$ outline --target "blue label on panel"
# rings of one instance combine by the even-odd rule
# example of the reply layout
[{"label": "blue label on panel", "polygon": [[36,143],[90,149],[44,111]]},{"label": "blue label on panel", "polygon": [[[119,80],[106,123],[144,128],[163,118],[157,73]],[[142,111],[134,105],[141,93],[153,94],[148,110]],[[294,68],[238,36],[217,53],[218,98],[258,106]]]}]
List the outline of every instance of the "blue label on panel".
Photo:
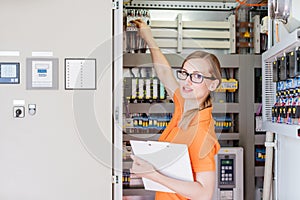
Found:
[{"label": "blue label on panel", "polygon": [[47,70],[45,69],[38,69],[38,71],[36,72],[41,73],[47,73]]}]

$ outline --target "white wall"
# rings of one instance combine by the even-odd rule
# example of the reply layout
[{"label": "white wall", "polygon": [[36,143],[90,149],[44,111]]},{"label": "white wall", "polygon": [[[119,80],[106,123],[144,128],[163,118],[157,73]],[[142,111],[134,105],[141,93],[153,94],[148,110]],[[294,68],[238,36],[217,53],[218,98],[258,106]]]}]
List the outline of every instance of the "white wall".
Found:
[{"label": "white wall", "polygon": [[[112,18],[111,1],[95,0],[6,0],[0,0],[0,51],[19,51],[21,56],[13,57],[0,57],[1,62],[12,61],[21,63],[21,83],[17,85],[0,85],[0,199],[7,200],[82,200],[111,199],[111,165],[112,155],[111,150],[112,130],[112,68],[111,64],[112,56],[111,38],[112,34]],[[53,51],[53,57],[59,58],[59,90],[26,90],[26,58],[31,56],[32,51]],[[83,58],[88,57],[97,58],[97,91],[64,91],[64,58]],[[22,119],[13,118],[12,108],[14,99],[26,100],[26,116]],[[37,104],[37,112],[35,116],[28,115],[27,103]]]}]

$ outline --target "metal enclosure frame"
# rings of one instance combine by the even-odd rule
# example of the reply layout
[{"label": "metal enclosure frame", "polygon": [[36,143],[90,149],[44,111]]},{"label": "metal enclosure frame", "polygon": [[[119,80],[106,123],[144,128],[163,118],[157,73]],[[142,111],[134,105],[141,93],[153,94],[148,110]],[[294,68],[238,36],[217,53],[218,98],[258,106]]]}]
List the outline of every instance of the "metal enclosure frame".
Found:
[{"label": "metal enclosure frame", "polygon": [[286,53],[292,51],[295,47],[300,46],[300,30],[297,29],[286,37],[282,42],[278,43],[271,48],[262,55],[263,69],[263,91],[264,89],[263,98],[263,121],[264,129],[268,131],[278,132],[279,133],[297,139],[299,138],[298,133],[299,126],[295,125],[289,125],[274,123],[271,122],[271,109],[275,101],[276,86],[272,79],[272,74],[273,70],[271,64],[276,58],[281,56]]},{"label": "metal enclosure frame", "polygon": [[274,199],[294,199],[299,197],[299,191],[292,182],[299,179],[298,169],[295,169],[293,166],[297,165],[300,161],[298,154],[300,141],[299,133],[300,127],[299,125],[291,125],[275,123],[272,123],[271,109],[275,102],[276,84],[273,80],[273,71],[272,62],[278,57],[280,57],[300,46],[300,30],[297,29],[286,36],[281,42],[277,43],[262,55],[263,69],[263,118],[263,129],[272,133],[275,133],[275,145],[274,168],[273,186],[274,192],[273,190]]},{"label": "metal enclosure frame", "polygon": [[[224,136],[224,139],[228,139],[239,140],[240,145],[244,147],[245,162],[248,162],[243,166],[245,167],[244,180],[246,184],[244,190],[245,199],[250,200],[254,199],[255,191],[255,182],[254,178],[257,174],[261,175],[261,167],[257,170],[254,165],[254,146],[255,142],[254,131],[254,113],[256,112],[259,105],[254,103],[254,68],[261,68],[261,56],[257,55],[220,55],[220,52],[207,49],[207,50],[217,54],[221,57],[225,67],[230,67],[239,68],[239,77],[240,81],[239,86],[239,99],[240,103],[236,105],[230,103],[226,105],[226,109],[235,113],[239,113],[239,119],[240,123],[239,128],[240,135],[232,135]],[[173,8],[170,4],[179,3],[179,1],[165,1],[168,3],[163,6],[163,4],[150,6],[151,1],[132,1],[137,4],[126,5],[130,8],[166,9],[170,8],[170,14],[174,14],[176,12],[175,5]],[[128,54],[123,55],[123,66],[136,66],[140,65],[145,66],[144,63],[151,63],[149,55],[143,54],[138,55]],[[163,49],[163,52],[168,54],[171,59],[168,60],[175,66],[181,61],[175,53],[179,50],[179,57],[183,58],[185,54],[190,52],[180,51],[182,46],[176,44],[175,51],[170,51],[170,49]],[[187,21],[184,17],[178,16],[178,18],[174,17],[172,18],[171,27],[177,27],[178,22]],[[156,26],[163,26],[156,23],[161,20],[154,16],[153,25]],[[118,102],[116,105],[120,106],[115,110],[118,114],[122,113],[120,109],[121,105]],[[173,33],[175,38],[182,37],[181,31],[177,34]],[[187,7],[185,3],[185,7],[179,8],[183,10],[191,9],[191,6]],[[161,11],[160,17],[167,21]],[[222,105],[216,105],[215,108],[217,109],[222,107]],[[196,10],[201,8],[194,6],[192,10]],[[144,109],[142,105],[137,109]],[[217,6],[220,4],[215,4],[216,2],[211,3]],[[145,6],[146,3],[149,3],[148,7]],[[165,33],[159,32],[157,34],[163,34]],[[127,162],[122,164],[127,166]],[[213,6],[209,8],[215,9]],[[203,7],[203,2],[200,3]],[[155,1],[157,4],[159,1]],[[224,11],[229,9],[223,9]],[[181,29],[179,25],[179,31]]]},{"label": "metal enclosure frame", "polygon": [[115,6],[113,20],[114,31],[113,34],[113,56],[114,90],[114,109],[113,114],[115,121],[114,120],[113,139],[113,173],[113,200],[121,200],[123,195],[122,175],[123,171],[122,167],[123,167],[122,157],[123,153],[122,145],[123,141],[123,136],[122,138],[123,133],[122,129],[123,125],[122,115],[123,97],[123,36],[123,0],[119,0]]}]

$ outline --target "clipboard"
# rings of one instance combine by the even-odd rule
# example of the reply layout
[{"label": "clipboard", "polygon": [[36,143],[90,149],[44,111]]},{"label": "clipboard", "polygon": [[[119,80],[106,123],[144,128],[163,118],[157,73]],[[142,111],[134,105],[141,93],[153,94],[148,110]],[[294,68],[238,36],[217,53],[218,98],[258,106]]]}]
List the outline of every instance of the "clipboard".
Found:
[{"label": "clipboard", "polygon": [[[158,170],[160,173],[173,178],[185,181],[189,181],[193,182],[194,181],[187,145],[183,144],[177,144],[165,142],[149,141],[142,141],[130,140],[131,146],[134,154],[140,158],[152,164],[156,170]],[[158,183],[148,179],[142,178],[144,185],[146,190],[160,191],[165,192],[175,193],[175,192],[164,186]]]}]

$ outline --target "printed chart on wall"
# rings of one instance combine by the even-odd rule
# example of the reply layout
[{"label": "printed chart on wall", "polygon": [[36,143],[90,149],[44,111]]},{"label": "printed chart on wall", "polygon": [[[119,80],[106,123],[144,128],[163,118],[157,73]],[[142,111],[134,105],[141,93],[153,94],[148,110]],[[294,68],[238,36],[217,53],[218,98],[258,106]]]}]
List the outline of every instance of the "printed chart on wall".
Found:
[{"label": "printed chart on wall", "polygon": [[65,59],[65,89],[68,90],[95,90],[96,88],[96,59],[84,59],[69,58]]}]

